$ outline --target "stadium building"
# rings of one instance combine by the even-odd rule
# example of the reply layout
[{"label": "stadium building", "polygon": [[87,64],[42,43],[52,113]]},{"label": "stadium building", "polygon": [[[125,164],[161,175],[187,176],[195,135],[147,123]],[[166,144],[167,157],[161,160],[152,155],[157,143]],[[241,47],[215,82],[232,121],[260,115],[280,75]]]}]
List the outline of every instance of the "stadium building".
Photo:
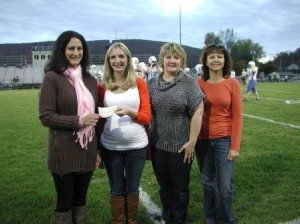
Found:
[{"label": "stadium building", "polygon": [[[40,87],[43,79],[44,73],[44,67],[51,55],[52,46],[32,46],[31,51],[31,60],[27,59],[25,55],[15,56],[8,56],[2,59],[3,63],[0,67],[0,89],[9,89],[36,88]],[[93,62],[98,63],[92,65],[90,70],[91,74],[97,78],[103,70],[104,59],[104,55],[96,55],[91,58]],[[31,63],[27,62],[31,61]]]}]

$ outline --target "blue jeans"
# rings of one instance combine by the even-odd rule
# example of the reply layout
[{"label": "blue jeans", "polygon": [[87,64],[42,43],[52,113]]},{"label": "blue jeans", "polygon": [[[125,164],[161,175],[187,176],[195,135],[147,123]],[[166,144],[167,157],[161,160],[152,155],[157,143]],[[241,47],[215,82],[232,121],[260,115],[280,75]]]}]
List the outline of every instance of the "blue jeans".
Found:
[{"label": "blue jeans", "polygon": [[114,196],[129,194],[139,194],[139,186],[146,159],[147,152],[146,147],[134,150],[118,151],[114,150],[110,150],[103,148],[101,152],[102,156],[108,176],[110,186],[111,190],[111,195]]},{"label": "blue jeans", "polygon": [[196,155],[202,178],[204,201],[204,211],[207,223],[212,224],[234,223],[234,219],[232,213],[233,185],[233,176],[234,162],[227,159],[228,154],[230,149],[231,142],[230,137],[224,137],[222,138],[205,140],[201,140],[197,142],[196,149]]},{"label": "blue jeans", "polygon": [[160,188],[159,191],[161,201],[163,209],[162,214],[164,220],[168,223],[177,224],[186,223],[189,203],[189,190],[190,174],[192,163],[183,163],[184,157],[184,153],[178,153],[168,152],[157,149],[153,146],[151,146],[152,153],[152,163],[155,174]]}]

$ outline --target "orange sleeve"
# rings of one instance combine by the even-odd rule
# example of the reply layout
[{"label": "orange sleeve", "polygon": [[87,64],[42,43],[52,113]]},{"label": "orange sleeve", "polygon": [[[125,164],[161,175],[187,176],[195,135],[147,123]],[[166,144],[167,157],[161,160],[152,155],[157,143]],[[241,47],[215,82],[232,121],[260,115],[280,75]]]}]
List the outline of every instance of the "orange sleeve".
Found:
[{"label": "orange sleeve", "polygon": [[140,105],[136,120],[135,118],[135,121],[141,124],[146,125],[150,124],[152,116],[150,102],[150,98],[148,88],[146,83],[144,79],[140,78],[137,78],[137,87],[139,92],[140,100]]},{"label": "orange sleeve", "polygon": [[243,124],[242,119],[243,107],[242,98],[242,94],[241,90],[240,85],[236,79],[235,81],[232,86],[233,86],[232,101],[232,126],[231,141],[231,145],[230,149],[237,151],[241,150],[240,149],[241,140],[242,134],[242,128]]},{"label": "orange sleeve", "polygon": [[[98,98],[97,107],[97,113],[98,111],[98,107],[102,107],[104,106],[103,102],[106,89],[102,87],[101,83],[97,83]],[[100,140],[100,137],[104,129],[104,127],[106,119],[104,118],[99,118],[99,120],[96,127],[97,140]],[[100,145],[98,141],[98,146]]]}]

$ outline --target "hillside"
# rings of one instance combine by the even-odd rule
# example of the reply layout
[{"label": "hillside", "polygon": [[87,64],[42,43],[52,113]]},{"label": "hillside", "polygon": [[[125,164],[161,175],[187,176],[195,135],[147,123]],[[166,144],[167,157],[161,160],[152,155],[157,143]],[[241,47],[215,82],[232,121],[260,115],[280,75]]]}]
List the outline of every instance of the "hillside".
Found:
[{"label": "hillside", "polygon": [[[32,62],[31,61],[31,46],[49,46],[53,45],[54,41],[46,41],[44,42],[21,43],[5,44],[0,44],[0,65],[3,65],[10,58],[18,57],[22,56],[26,56],[28,63]],[[132,56],[142,55],[147,56],[156,55],[156,57],[159,53],[160,47],[166,42],[146,40],[134,39],[122,39],[120,40],[114,40],[111,42],[122,42],[130,49]],[[108,46],[110,45],[110,40],[96,40],[94,41],[87,41],[88,46],[90,55],[104,55]],[[183,45],[184,48],[187,54],[187,61],[188,67],[194,67],[199,61],[199,56],[201,51],[200,49],[187,46]],[[5,57],[5,62],[3,61]]]}]

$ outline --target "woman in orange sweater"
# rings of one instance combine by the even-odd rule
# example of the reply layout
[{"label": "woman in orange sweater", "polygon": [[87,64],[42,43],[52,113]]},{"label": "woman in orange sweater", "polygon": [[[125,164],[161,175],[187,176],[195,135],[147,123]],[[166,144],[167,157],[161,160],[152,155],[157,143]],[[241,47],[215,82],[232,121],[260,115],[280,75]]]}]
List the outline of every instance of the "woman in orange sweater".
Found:
[{"label": "woman in orange sweater", "polygon": [[233,179],[234,160],[239,155],[242,131],[242,94],[239,82],[234,78],[230,78],[232,63],[231,57],[223,46],[210,45],[204,49],[201,56],[203,75],[198,81],[201,88],[206,97],[205,102],[202,126],[196,148],[196,155],[201,174],[204,192],[204,211],[207,224],[226,223],[234,223],[234,219],[232,213]]}]

